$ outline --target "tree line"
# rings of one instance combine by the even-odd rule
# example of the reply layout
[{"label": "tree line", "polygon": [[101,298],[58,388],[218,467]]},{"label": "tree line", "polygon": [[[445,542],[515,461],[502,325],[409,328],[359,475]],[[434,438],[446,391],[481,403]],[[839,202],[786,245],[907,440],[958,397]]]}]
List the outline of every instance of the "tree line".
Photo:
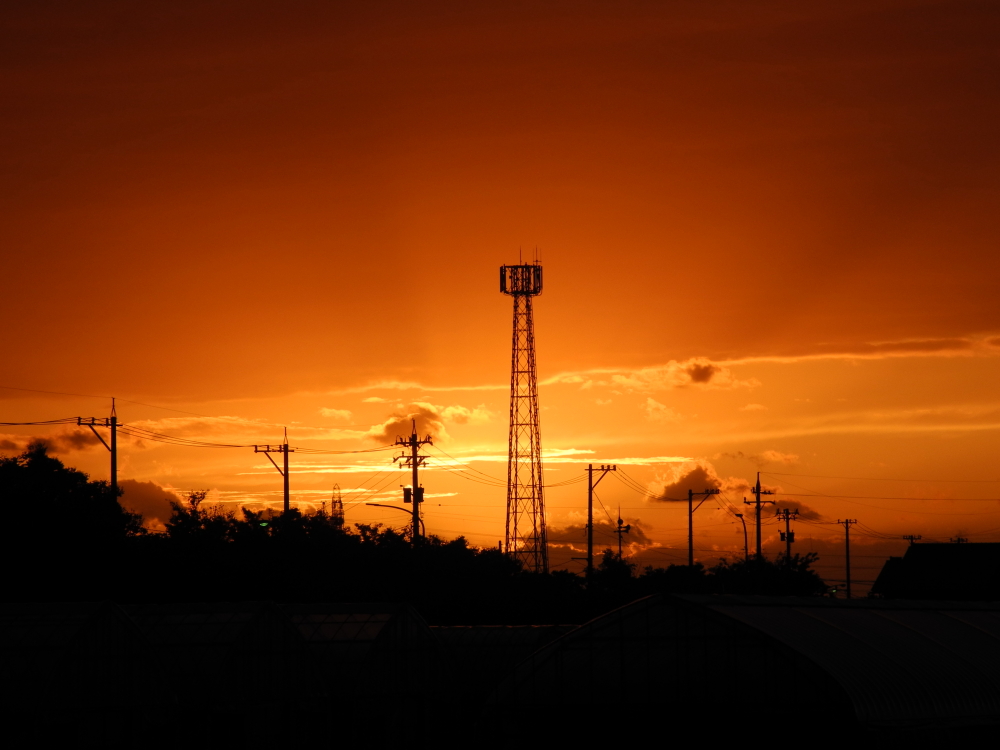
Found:
[{"label": "tree line", "polygon": [[823,595],[827,587],[812,568],[816,555],[719,563],[711,567],[678,565],[642,568],[606,549],[590,579],[561,569],[544,576],[527,572],[496,548],[476,548],[463,537],[448,540],[431,535],[414,547],[408,535],[376,523],[347,526],[324,511],[273,513],[242,508],[239,512],[205,504],[205,493],[195,492],[174,504],[164,533],[148,533],[140,515],[124,509],[107,481],[94,480],[49,455],[45,444],[37,441],[17,456],[0,457],[0,497],[4,510],[5,541],[1,554],[8,572],[7,601],[112,600],[121,603],[219,601],[386,601],[411,603],[433,624],[578,623],[645,595],[664,592],[698,594]]}]

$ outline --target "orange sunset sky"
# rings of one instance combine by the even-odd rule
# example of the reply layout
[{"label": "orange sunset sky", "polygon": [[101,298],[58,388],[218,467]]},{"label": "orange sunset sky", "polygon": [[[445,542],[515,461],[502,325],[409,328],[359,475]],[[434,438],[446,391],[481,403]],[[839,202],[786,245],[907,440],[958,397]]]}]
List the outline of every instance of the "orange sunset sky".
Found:
[{"label": "orange sunset sky", "polygon": [[[819,572],[832,581],[843,577],[843,529],[829,522],[853,517],[854,578],[870,582],[887,555],[903,553],[903,534],[1000,542],[1000,301],[997,295],[1000,6],[986,2],[692,2],[270,3],[9,2],[0,21],[3,299],[0,420],[10,422],[107,415],[114,395],[122,422],[163,433],[220,443],[276,443],[287,425],[292,446],[347,451],[384,446],[412,413],[436,439],[424,477],[427,531],[492,547],[503,537],[505,489],[483,475],[505,478],[512,300],[499,294],[497,267],[540,252],[546,289],[534,305],[546,482],[581,478],[586,463],[619,463],[633,484],[608,477],[598,488],[597,541],[610,547],[610,517],[633,523],[629,552],[640,565],[680,563],[686,559],[686,505],[665,500],[710,482],[724,491],[696,512],[696,556],[705,563],[742,554],[743,529],[731,515],[758,471],[781,505],[803,509],[794,551],[821,553]],[[253,449],[183,447],[122,439],[119,476],[129,504],[157,528],[167,516],[164,490],[211,489],[214,503],[279,505],[281,476]],[[397,500],[402,483],[388,452],[292,455],[292,502],[314,508],[339,483],[350,521],[406,525],[406,515],[362,504]],[[552,566],[582,570],[586,484],[550,488],[547,497]],[[75,430],[4,427],[0,446],[9,456],[35,435],[48,435],[64,462],[107,479],[108,451]],[[770,506],[763,531],[769,555],[780,548]],[[457,474],[442,451],[473,468]]]}]

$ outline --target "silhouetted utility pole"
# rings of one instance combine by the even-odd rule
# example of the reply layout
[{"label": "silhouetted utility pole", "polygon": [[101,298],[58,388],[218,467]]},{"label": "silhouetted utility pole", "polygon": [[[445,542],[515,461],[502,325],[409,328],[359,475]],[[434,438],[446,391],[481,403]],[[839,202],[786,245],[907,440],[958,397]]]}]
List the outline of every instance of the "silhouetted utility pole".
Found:
[{"label": "silhouetted utility pole", "polygon": [[786,543],[786,558],[791,559],[791,545],[794,541],[794,532],[790,530],[790,521],[797,518],[798,514],[797,510],[786,509],[777,509],[776,516],[784,520],[786,528],[784,532],[780,532],[781,540]]},{"label": "silhouetted utility pole", "polygon": [[622,538],[623,534],[630,533],[630,524],[623,524],[620,511],[620,507],[619,505],[617,524],[618,546],[618,554],[619,560],[623,559],[622,554]]},{"label": "silhouetted utility pole", "polygon": [[761,508],[762,504],[774,504],[774,501],[761,501],[761,495],[769,495],[774,494],[772,490],[761,490],[760,475],[758,471],[756,485],[751,489],[755,496],[755,501],[751,502],[744,499],[744,503],[750,505],[755,505],[756,535],[756,558],[760,560],[762,556],[761,543]]},{"label": "silhouetted utility pole", "polygon": [[748,537],[746,524],[744,514],[740,513],[736,513],[736,517],[740,519],[742,523],[743,527],[744,535],[744,543],[745,561],[749,561],[748,542]]},{"label": "silhouetted utility pole", "polygon": [[954,538],[950,538],[950,542],[955,543],[967,543],[969,539],[959,536]]},{"label": "silhouetted utility pole", "polygon": [[419,445],[433,445],[430,435],[421,440],[417,436],[414,418],[412,422],[412,433],[407,439],[397,435],[395,445],[410,448],[410,454],[403,453],[393,458],[393,462],[402,461],[401,466],[412,468],[412,491],[408,493],[404,487],[404,503],[412,501],[412,539],[414,547],[419,544],[421,536],[420,525],[420,505],[423,501],[423,488],[419,486],[418,469],[421,464],[425,463],[428,457],[419,454]]},{"label": "silhouetted utility pole", "polygon": [[849,600],[852,596],[852,591],[850,559],[850,526],[857,523],[857,519],[850,519],[840,520],[838,519],[837,523],[843,525],[845,529],[845,553],[846,561],[845,565],[846,587],[846,595]]},{"label": "silhouetted utility pole", "polygon": [[[710,496],[719,494],[720,489],[707,489],[701,492],[696,493],[689,489],[688,492],[688,558],[688,565],[692,567],[694,563],[693,546],[693,514],[705,501]],[[697,506],[693,506],[693,500],[694,496],[703,497]]]},{"label": "silhouetted utility pole", "polygon": [[917,541],[922,539],[922,535],[904,535],[902,538],[909,541],[911,546]]},{"label": "silhouetted utility pole", "polygon": [[[273,446],[269,445],[254,445],[255,453],[263,453],[271,462],[283,477],[283,512],[287,513],[290,508],[289,460],[288,454],[296,450],[289,447],[287,437],[287,428],[285,428],[283,444]],[[270,453],[279,453],[283,454],[283,469],[271,458]]]},{"label": "silhouetted utility pole", "polygon": [[[113,495],[117,501],[118,493],[117,461],[118,457],[117,444],[117,432],[118,422],[116,414],[115,399],[112,397],[112,406],[110,418],[77,418],[78,426],[87,426],[110,452],[111,461],[110,474],[110,482]],[[96,430],[95,426],[102,426],[110,428],[110,446]]]},{"label": "silhouetted utility pole", "polygon": [[616,471],[616,465],[601,465],[596,471],[601,472],[596,481],[594,481],[594,477],[595,469],[591,463],[587,468],[588,476],[588,495],[587,518],[587,542],[586,575],[589,580],[593,573],[594,568],[593,561],[593,532],[594,528],[593,515],[593,506],[594,490],[599,482],[603,479],[606,474],[611,471]]}]

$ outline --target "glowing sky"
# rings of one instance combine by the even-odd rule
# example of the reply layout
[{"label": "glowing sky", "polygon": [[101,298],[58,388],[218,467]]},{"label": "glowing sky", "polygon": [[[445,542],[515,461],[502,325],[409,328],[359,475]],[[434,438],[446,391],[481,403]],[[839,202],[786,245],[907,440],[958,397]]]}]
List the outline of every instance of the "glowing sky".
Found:
[{"label": "glowing sky", "polygon": [[[1000,540],[998,265],[998,9],[987,2],[825,2],[231,4],[9,3],[0,22],[2,296],[7,314],[0,386],[121,397],[120,418],[158,431],[218,442],[276,442],[287,425],[292,445],[339,450],[372,448],[392,415],[431,415],[440,448],[491,477],[504,477],[511,302],[497,290],[497,267],[539,247],[547,279],[535,313],[547,481],[579,478],[586,462],[616,462],[654,494],[700,466],[738,506],[755,474],[815,515],[799,528],[798,551],[819,550],[831,580],[842,561],[842,529],[822,523],[849,516],[884,534]],[[212,488],[220,501],[262,503],[280,498],[278,472],[252,450],[123,444],[121,479],[180,489]],[[428,530],[493,546],[503,536],[504,489],[445,472],[432,461],[426,477]],[[635,524],[633,555],[642,565],[682,561],[686,519],[680,504],[651,500],[609,477],[598,490],[604,507]],[[303,505],[327,497],[331,487],[399,489],[388,453],[293,456],[292,500]],[[1,390],[2,422],[107,414],[107,400]],[[697,556],[709,562],[742,549],[742,526],[713,502],[697,511]],[[586,491],[577,483],[548,491],[553,539],[578,546]],[[866,581],[904,542],[859,535],[855,577]],[[108,472],[104,448],[59,441],[65,460],[102,479]],[[348,520],[404,523],[402,513],[358,506]],[[39,431],[5,428],[8,453]],[[581,553],[561,545],[552,560],[565,562]]]}]

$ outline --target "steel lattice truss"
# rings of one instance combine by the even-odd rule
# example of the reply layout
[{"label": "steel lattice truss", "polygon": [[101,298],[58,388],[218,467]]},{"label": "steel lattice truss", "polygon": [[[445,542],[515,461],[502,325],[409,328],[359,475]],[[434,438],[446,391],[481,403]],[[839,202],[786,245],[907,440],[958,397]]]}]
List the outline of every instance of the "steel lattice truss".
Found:
[{"label": "steel lattice truss", "polygon": [[506,533],[505,548],[508,554],[522,562],[527,571],[548,572],[537,390],[537,384],[532,309],[532,297],[540,293],[542,285],[541,266],[537,264],[505,266],[501,269],[501,291],[512,296],[514,305],[512,354]]}]

